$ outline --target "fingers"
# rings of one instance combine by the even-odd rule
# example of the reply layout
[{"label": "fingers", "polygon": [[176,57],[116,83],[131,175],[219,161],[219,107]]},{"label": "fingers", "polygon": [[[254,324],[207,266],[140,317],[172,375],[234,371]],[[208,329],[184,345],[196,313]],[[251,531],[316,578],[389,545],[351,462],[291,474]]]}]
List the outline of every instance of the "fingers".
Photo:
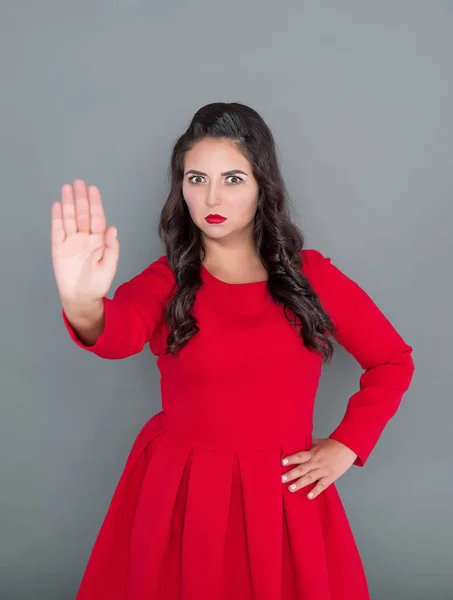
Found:
[{"label": "fingers", "polygon": [[103,206],[99,189],[93,185],[88,187],[88,197],[90,210],[91,222],[91,229],[92,233],[104,233],[106,229],[107,225]]},{"label": "fingers", "polygon": [[288,456],[281,460],[283,465],[296,464],[307,462],[312,458],[312,453],[308,450],[306,451],[301,451],[289,456]]},{"label": "fingers", "polygon": [[319,480],[315,486],[307,495],[310,499],[314,498],[317,496],[327,488],[332,482],[326,477],[324,477]]},{"label": "fingers", "polygon": [[[69,235],[78,232],[95,233],[104,233],[107,226],[104,210],[101,197],[99,190],[96,186],[89,186],[88,191],[85,182],[81,179],[75,179],[73,185],[67,183],[61,187],[61,202],[62,208],[61,213],[56,209],[52,209],[52,220],[58,220],[52,225],[57,229],[61,227],[64,234]],[[58,239],[63,242],[60,234]]]},{"label": "fingers", "polygon": [[73,190],[71,184],[64,184],[61,189],[62,211],[62,218],[63,228],[66,235],[70,235],[77,232],[77,225],[75,215],[75,207],[74,203]]},{"label": "fingers", "polygon": [[316,460],[314,453],[308,450],[298,452],[293,455],[286,457],[282,460],[282,464],[296,464],[296,467],[288,471],[281,476],[282,483],[288,483],[293,482],[288,486],[289,492],[295,492],[307,486],[316,482],[316,486],[313,487],[307,495],[310,500],[320,494],[334,480],[329,478],[329,474],[326,469],[320,462]]},{"label": "fingers", "polygon": [[302,464],[292,469],[281,476],[282,482],[288,482],[292,481],[297,478],[307,477],[306,482],[310,484],[310,479],[313,475],[312,476],[313,472],[317,470],[318,465],[312,462],[311,462],[304,465]]},{"label": "fingers", "polygon": [[290,491],[294,491],[311,483],[312,483],[321,476],[325,476],[325,472],[322,472],[321,469],[313,467],[307,467],[304,469],[294,469],[282,476],[282,482],[289,482],[295,480],[292,484],[288,486]]},{"label": "fingers", "polygon": [[86,185],[84,181],[80,179],[76,179],[73,185],[74,191],[75,211],[75,215],[78,231],[87,233],[90,232],[91,223],[90,216],[90,205],[89,203]]},{"label": "fingers", "polygon": [[315,482],[317,482],[315,487],[307,495],[309,499],[313,498],[327,488],[333,480],[326,475],[325,469],[309,467],[305,467],[305,471],[303,470],[294,469],[286,474],[282,476],[282,481],[291,481],[297,477],[295,481],[288,486],[289,491],[295,492]]},{"label": "fingers", "polygon": [[55,246],[62,243],[65,238],[65,231],[63,226],[63,222],[62,205],[60,202],[54,202],[52,206],[51,215],[51,245]]},{"label": "fingers", "polygon": [[106,232],[105,237],[105,246],[102,259],[102,262],[105,267],[115,269],[118,262],[119,257],[120,245],[118,240],[116,236],[116,227],[109,227]]}]

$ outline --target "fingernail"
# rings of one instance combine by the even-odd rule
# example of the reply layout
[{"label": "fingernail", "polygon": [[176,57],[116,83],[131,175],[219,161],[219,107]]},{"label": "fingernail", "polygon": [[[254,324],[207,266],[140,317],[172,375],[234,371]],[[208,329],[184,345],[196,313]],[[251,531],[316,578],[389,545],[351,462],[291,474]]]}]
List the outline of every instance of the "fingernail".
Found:
[{"label": "fingernail", "polygon": [[287,479],[287,476],[286,475],[282,475],[282,478],[281,478],[284,483]]},{"label": "fingernail", "polygon": [[282,464],[285,465],[289,464],[288,463],[288,458],[287,460],[286,458],[282,460]]},{"label": "fingernail", "polygon": [[308,498],[312,498],[313,497],[313,493],[311,492],[307,494]]},{"label": "fingernail", "polygon": [[289,488],[292,492],[293,491],[296,489],[296,485],[294,484],[292,485],[290,485]]}]

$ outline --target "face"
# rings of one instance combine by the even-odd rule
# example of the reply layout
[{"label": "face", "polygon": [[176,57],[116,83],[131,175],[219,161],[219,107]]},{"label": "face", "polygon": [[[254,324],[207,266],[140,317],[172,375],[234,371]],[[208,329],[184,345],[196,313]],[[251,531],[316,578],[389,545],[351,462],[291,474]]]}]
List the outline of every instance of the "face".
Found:
[{"label": "face", "polygon": [[[218,240],[240,236],[252,237],[259,190],[257,182],[253,176],[251,163],[245,158],[232,141],[208,138],[201,140],[185,155],[184,166],[184,175],[182,192],[192,219],[205,237]],[[206,221],[207,215],[219,215],[226,219],[222,221]]]}]

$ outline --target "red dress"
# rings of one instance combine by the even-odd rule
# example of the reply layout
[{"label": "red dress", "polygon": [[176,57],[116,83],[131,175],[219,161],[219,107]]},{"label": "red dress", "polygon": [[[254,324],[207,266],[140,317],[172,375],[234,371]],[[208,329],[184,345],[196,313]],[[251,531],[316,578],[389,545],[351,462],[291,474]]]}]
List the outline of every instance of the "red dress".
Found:
[{"label": "red dress", "polygon": [[[77,596],[77,600],[369,600],[369,591],[359,552],[335,483],[311,501],[306,495],[315,483],[291,493],[280,476],[295,466],[281,466],[282,457],[311,447],[315,398],[322,369],[321,356],[303,345],[301,338],[268,294],[266,282],[232,284],[221,281],[201,267],[202,285],[198,291],[193,309],[200,329],[176,357],[163,354],[168,332],[162,312],[175,280],[165,255],[118,288],[112,299],[105,298],[105,329],[94,346],[87,347],[79,340],[62,312],[64,321],[73,342],[105,359],[120,359],[140,352],[148,342],[161,374],[162,409],[145,424],[135,440],[93,548]],[[303,270],[338,328],[337,340],[361,364],[360,390],[351,397],[344,418],[330,437],[348,445],[358,456],[354,465],[363,466],[388,421],[396,411],[413,375],[412,350],[366,293],[316,249],[302,250]]]}]

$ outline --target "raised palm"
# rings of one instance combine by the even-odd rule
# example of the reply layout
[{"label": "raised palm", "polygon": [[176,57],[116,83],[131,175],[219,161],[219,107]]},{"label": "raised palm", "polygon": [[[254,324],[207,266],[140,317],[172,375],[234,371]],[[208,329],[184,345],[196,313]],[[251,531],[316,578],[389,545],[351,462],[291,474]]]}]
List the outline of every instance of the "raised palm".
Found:
[{"label": "raised palm", "polygon": [[103,297],[109,290],[116,272],[119,258],[119,243],[115,235],[115,228],[107,225],[100,193],[97,187],[91,186],[87,189],[85,182],[77,178],[72,185],[63,185],[61,189],[61,202],[54,202],[52,206],[51,250],[54,275],[60,296],[64,300],[87,302]]}]

